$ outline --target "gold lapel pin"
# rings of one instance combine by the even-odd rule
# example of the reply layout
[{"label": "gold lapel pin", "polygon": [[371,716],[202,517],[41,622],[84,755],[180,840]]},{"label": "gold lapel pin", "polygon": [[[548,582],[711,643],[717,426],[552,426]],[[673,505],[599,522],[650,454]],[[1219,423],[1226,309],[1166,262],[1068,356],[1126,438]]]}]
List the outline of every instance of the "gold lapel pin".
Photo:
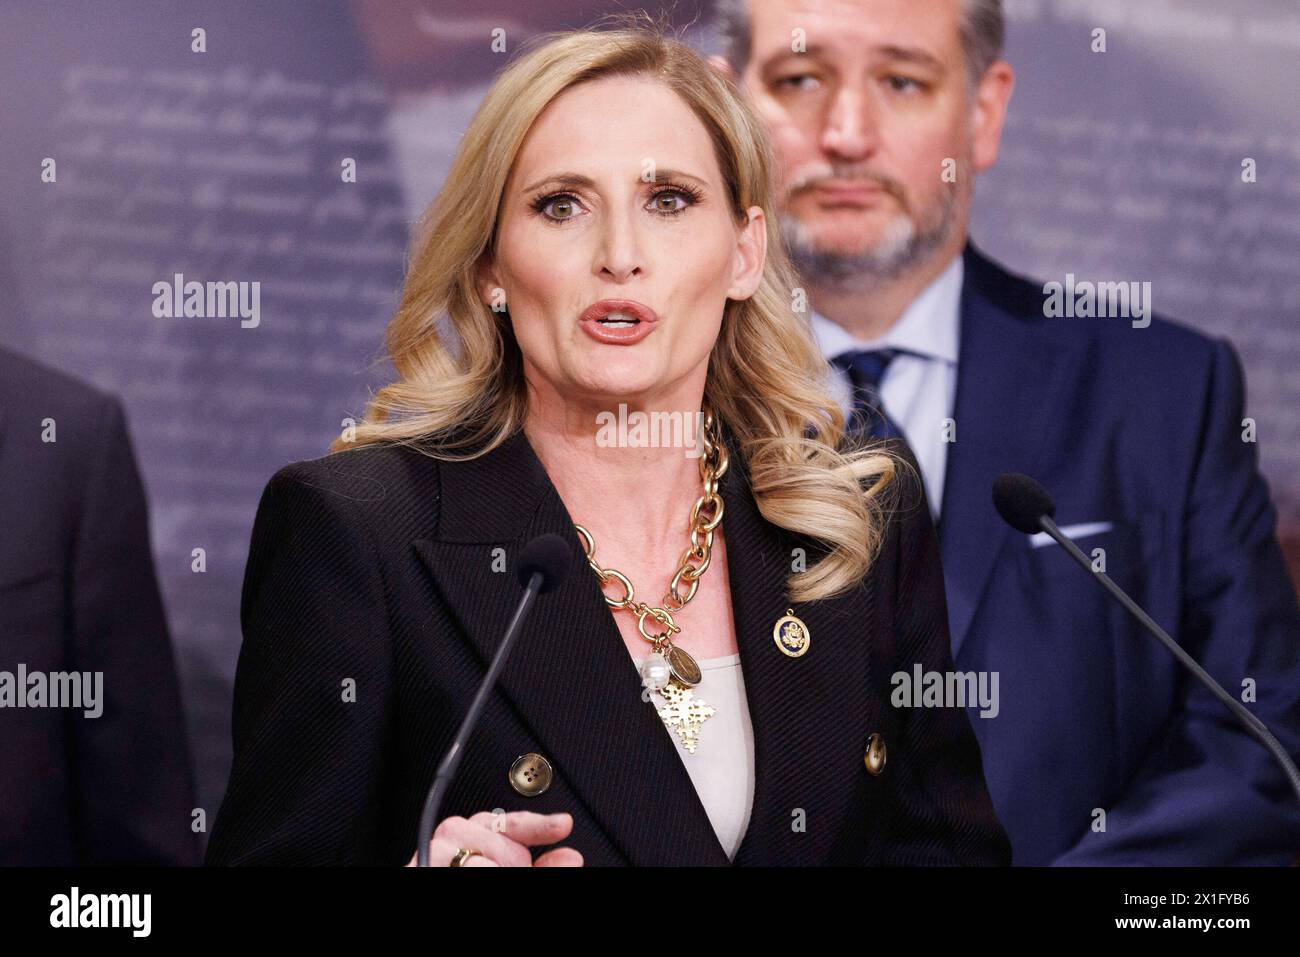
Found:
[{"label": "gold lapel pin", "polygon": [[789,657],[799,657],[807,652],[810,642],[810,632],[806,624],[798,617],[794,615],[792,608],[788,608],[786,615],[777,620],[773,629],[773,638],[779,650]]}]

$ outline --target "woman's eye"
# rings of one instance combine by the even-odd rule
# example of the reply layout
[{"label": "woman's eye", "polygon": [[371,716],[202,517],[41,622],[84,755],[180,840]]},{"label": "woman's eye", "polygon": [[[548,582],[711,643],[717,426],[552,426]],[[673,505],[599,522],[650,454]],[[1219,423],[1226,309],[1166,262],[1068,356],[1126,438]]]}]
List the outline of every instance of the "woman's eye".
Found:
[{"label": "woman's eye", "polygon": [[668,190],[657,193],[652,200],[655,212],[667,214],[675,214],[680,212],[690,204],[687,197],[682,193],[676,190]]},{"label": "woman's eye", "polygon": [[565,221],[573,218],[576,214],[577,205],[575,199],[569,196],[556,196],[543,201],[539,208],[548,218],[558,221]]}]

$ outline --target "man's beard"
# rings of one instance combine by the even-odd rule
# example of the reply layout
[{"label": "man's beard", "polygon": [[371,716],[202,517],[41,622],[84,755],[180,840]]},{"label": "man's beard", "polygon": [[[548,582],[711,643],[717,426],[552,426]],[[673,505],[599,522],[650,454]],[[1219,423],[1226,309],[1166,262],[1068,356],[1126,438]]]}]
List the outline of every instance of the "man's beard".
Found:
[{"label": "man's beard", "polygon": [[811,230],[790,213],[783,211],[779,217],[779,223],[793,265],[803,280],[814,285],[823,285],[846,291],[861,291],[879,283],[896,279],[921,265],[949,241],[957,224],[961,196],[957,185],[942,191],[939,215],[934,225],[924,229],[918,228],[915,217],[907,211],[901,185],[894,181],[873,177],[889,195],[893,195],[903,209],[886,226],[883,236],[872,248],[859,252],[848,253],[820,248]]}]

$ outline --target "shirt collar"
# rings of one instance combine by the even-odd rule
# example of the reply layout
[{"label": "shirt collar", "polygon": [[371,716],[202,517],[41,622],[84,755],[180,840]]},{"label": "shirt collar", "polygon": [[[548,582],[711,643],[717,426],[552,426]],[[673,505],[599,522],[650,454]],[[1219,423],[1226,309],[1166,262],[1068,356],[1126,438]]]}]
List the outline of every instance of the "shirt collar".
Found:
[{"label": "shirt collar", "polygon": [[908,306],[898,320],[880,336],[873,340],[862,340],[853,336],[842,327],[813,310],[811,316],[813,333],[824,355],[830,359],[845,352],[866,348],[894,348],[956,365],[958,356],[960,296],[964,273],[963,257],[959,255]]}]

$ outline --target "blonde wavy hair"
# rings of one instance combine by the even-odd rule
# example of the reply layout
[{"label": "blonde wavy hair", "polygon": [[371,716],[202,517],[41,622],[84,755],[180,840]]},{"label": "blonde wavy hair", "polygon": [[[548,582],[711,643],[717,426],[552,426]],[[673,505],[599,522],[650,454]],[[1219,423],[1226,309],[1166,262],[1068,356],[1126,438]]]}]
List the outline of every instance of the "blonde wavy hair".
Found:
[{"label": "blonde wavy hair", "polygon": [[[609,76],[647,76],[667,85],[689,105],[710,135],[739,228],[750,205],[774,210],[773,161],[760,123],[734,87],[688,45],[670,35],[660,23],[622,15],[614,27],[543,35],[539,46],[512,62],[496,79],[468,127],[441,191],[417,223],[400,303],[386,331],[387,352],[400,378],[371,396],[360,424],[330,445],[333,453],[382,442],[406,443],[435,458],[455,461],[488,453],[522,427],[528,408],[522,357],[507,313],[495,312],[480,300],[475,283],[477,264],[495,253],[500,204],[512,165],[534,120],[558,95],[577,84]],[[878,552],[885,515],[885,492],[905,462],[881,447],[839,450],[844,437],[844,415],[826,387],[829,367],[813,340],[807,313],[794,309],[796,281],[776,227],[776,217],[768,215],[765,271],[757,291],[748,300],[728,300],[707,371],[704,402],[737,440],[761,515],[774,524],[817,541],[819,557],[788,580],[791,601],[826,598],[858,585]]]}]

